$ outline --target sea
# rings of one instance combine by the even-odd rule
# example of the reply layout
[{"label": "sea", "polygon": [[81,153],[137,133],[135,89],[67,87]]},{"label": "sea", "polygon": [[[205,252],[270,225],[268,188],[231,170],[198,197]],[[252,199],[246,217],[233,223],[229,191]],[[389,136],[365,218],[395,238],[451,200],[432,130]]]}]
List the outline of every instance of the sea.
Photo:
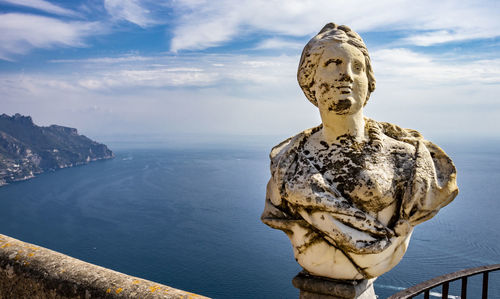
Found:
[{"label": "sea", "polygon": [[[86,165],[44,173],[33,179],[0,187],[0,233],[54,250],[88,262],[192,292],[215,298],[298,298],[299,291],[290,282],[301,269],[294,259],[290,242],[283,232],[272,229],[261,223],[260,218],[264,205],[266,183],[269,178],[269,148],[278,140],[267,142],[240,142],[203,145],[172,146],[159,144],[117,142],[109,145],[116,155],[114,159],[94,162]],[[457,168],[460,195],[434,218],[416,227],[406,255],[396,267],[375,281],[375,290],[379,298],[385,298],[403,289],[440,275],[471,267],[500,263],[500,142],[489,140],[461,140],[439,144],[453,160]],[[500,271],[490,273],[489,298],[500,298]],[[469,298],[480,298],[481,277],[469,278]],[[459,298],[459,283],[452,283],[449,298]],[[439,287],[431,292],[431,298],[441,296]]]}]

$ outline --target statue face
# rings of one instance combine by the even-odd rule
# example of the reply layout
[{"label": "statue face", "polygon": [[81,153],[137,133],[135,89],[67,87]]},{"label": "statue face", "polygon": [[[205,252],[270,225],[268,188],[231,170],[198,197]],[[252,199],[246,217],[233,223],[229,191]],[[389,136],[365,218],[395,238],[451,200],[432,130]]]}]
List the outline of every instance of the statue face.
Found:
[{"label": "statue face", "polygon": [[326,47],[319,61],[314,78],[314,85],[313,87],[320,111],[325,112],[334,113],[340,115],[349,115],[357,112],[362,109],[367,96],[368,88],[368,79],[365,72],[366,68],[364,55],[355,47],[347,43],[338,42],[334,42]]}]

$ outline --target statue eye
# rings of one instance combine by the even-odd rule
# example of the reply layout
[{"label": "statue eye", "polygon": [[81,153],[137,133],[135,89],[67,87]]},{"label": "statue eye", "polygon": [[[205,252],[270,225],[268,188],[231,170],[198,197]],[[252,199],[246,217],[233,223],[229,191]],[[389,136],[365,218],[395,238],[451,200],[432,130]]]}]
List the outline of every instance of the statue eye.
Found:
[{"label": "statue eye", "polygon": [[330,59],[326,61],[324,65],[326,68],[329,64],[334,63],[336,65],[338,65],[342,63],[342,60],[338,59]]},{"label": "statue eye", "polygon": [[364,70],[364,66],[359,62],[355,62],[353,66],[354,66],[354,70],[357,72],[365,71]]}]

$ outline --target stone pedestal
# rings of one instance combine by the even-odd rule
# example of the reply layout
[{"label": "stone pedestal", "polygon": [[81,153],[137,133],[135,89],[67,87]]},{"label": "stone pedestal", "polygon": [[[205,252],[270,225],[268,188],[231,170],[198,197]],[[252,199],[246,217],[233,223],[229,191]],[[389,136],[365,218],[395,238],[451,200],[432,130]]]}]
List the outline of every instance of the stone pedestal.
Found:
[{"label": "stone pedestal", "polygon": [[301,271],[292,281],[293,285],[300,290],[300,299],[376,299],[376,298],[373,286],[374,279],[366,280],[335,280],[311,275],[305,271]]}]

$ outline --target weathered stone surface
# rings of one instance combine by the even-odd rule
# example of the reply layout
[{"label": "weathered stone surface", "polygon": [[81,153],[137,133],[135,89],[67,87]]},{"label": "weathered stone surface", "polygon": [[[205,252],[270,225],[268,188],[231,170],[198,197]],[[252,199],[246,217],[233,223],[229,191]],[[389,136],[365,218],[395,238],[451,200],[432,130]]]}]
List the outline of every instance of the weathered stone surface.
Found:
[{"label": "weathered stone surface", "polygon": [[31,244],[20,241],[0,234],[0,299],[23,298],[45,298],[49,299],[70,298],[159,298],[208,298],[202,296],[172,288],[161,284],[131,276],[81,261],[59,253]]},{"label": "weathered stone surface", "polygon": [[363,108],[376,85],[367,49],[359,35],[346,26],[338,26],[330,22],[304,48],[298,71],[298,81],[306,96],[319,109],[322,125],[304,131],[284,141],[271,150],[271,178],[268,184],[265,207],[261,221],[274,228],[283,230],[291,240],[295,257],[299,264],[311,274],[335,279],[356,280],[373,278],[387,272],[399,262],[406,251],[414,226],[433,217],[443,207],[452,201],[458,193],[456,182],[456,170],[450,158],[437,146],[426,140],[416,131],[363,117]]}]

